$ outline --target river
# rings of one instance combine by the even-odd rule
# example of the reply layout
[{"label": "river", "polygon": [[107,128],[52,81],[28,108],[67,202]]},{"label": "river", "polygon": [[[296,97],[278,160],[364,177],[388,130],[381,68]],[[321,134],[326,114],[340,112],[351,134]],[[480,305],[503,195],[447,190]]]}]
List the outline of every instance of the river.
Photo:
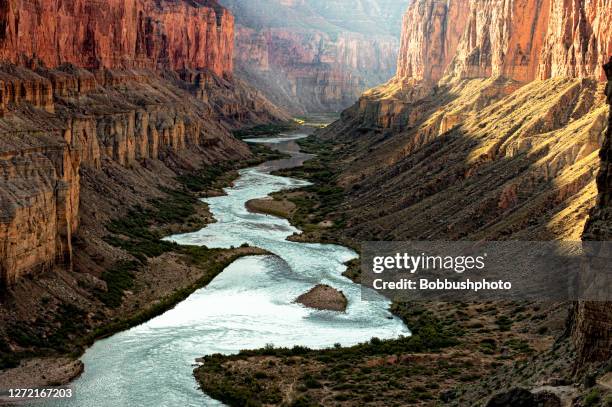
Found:
[{"label": "river", "polygon": [[[273,170],[301,165],[308,156],[300,152],[295,140],[307,134],[298,132],[287,136],[255,140],[291,154],[292,158],[270,162],[240,171],[240,176],[224,197],[205,198],[217,222],[199,231],[167,238],[180,244],[203,245],[213,248],[227,248],[245,243],[265,249],[275,255],[245,257],[234,262],[206,287],[199,290],[171,310],[141,325],[96,342],[82,357],[85,367],[84,374],[71,385],[75,396],[68,400],[45,401],[43,405],[91,407],[216,406],[222,404],[204,395],[198,388],[192,374],[196,357],[214,353],[235,353],[242,349],[258,348],[266,345],[285,346],[303,345],[313,348],[329,347],[335,344],[350,345],[369,340],[373,337],[392,338],[410,333],[400,320],[389,313],[387,300],[378,296],[372,301],[361,301],[361,288],[340,274],[345,270],[344,262],[357,257],[352,250],[338,245],[289,242],[287,237],[298,231],[286,220],[266,215],[249,213],[244,205],[248,200],[264,197],[273,192],[308,185],[305,181],[270,175]],[[328,284],[344,292],[350,302],[346,313],[312,310],[294,303],[295,298],[320,283]]]}]

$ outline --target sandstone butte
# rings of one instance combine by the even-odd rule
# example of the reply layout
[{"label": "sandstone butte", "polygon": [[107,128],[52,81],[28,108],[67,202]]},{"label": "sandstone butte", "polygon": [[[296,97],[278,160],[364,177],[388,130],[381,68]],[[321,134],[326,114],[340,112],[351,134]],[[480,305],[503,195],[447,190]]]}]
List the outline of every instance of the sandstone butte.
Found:
[{"label": "sandstone butte", "polygon": [[[387,83],[366,92],[354,106],[343,112],[341,119],[321,134],[345,145],[350,155],[339,182],[349,191],[345,209],[350,220],[345,233],[361,240],[445,239],[518,239],[523,240],[580,239],[599,190],[599,204],[584,235],[609,240],[608,197],[609,135],[605,136],[609,113],[602,96],[606,76],[602,67],[612,53],[612,0],[579,1],[564,0],[414,0],[405,14],[396,76]],[[576,308],[574,340],[585,359],[603,360],[610,356],[612,316],[606,306],[584,303]],[[602,169],[596,186],[595,179],[598,168]],[[606,139],[600,158],[597,154]]]},{"label": "sandstone butte", "polygon": [[[0,4],[0,179],[0,281],[3,286],[13,285],[26,275],[52,270],[56,266],[70,270],[73,265],[73,236],[84,221],[96,227],[96,216],[110,217],[112,212],[129,208],[108,204],[122,194],[102,194],[103,187],[122,184],[124,193],[139,190],[145,202],[151,191],[144,191],[145,180],[136,178],[150,161],[170,158],[170,169],[163,165],[157,171],[192,167],[207,161],[245,158],[248,154],[247,148],[229,135],[228,127],[279,119],[287,117],[239,80],[233,80],[234,17],[213,0],[168,1],[122,0],[43,0],[27,1],[7,0]],[[109,177],[118,167],[128,170]],[[81,176],[88,173],[88,180],[85,184]]]}]

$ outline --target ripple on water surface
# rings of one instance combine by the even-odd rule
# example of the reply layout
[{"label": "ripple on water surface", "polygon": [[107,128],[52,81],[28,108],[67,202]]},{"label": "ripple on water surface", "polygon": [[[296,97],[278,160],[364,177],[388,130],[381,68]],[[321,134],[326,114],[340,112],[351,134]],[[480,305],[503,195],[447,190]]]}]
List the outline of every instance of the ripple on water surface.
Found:
[{"label": "ripple on water surface", "polygon": [[[95,343],[84,355],[85,372],[72,386],[76,397],[67,401],[45,401],[45,405],[72,406],[172,406],[215,406],[221,404],[201,394],[192,375],[194,358],[213,353],[233,353],[243,349],[262,347],[270,343],[279,346],[305,345],[317,349],[338,343],[349,345],[368,340],[372,337],[388,338],[410,334],[405,326],[388,312],[389,303],[381,297],[373,301],[361,301],[361,287],[340,275],[345,269],[343,263],[357,256],[351,249],[335,245],[288,242],[286,237],[298,231],[285,220],[267,215],[249,213],[245,207],[247,200],[264,197],[273,192],[308,185],[303,181],[270,175],[275,166],[269,164],[242,170],[239,178],[225,196],[205,199],[218,222],[198,232],[168,238],[178,243],[223,248],[247,243],[267,250],[276,256],[252,256],[237,260],[207,286],[199,290],[171,310],[141,325]],[[350,302],[346,313],[310,310],[294,303],[295,298],[320,283],[328,284],[344,292]],[[291,141],[284,140],[275,146],[293,152]]]}]

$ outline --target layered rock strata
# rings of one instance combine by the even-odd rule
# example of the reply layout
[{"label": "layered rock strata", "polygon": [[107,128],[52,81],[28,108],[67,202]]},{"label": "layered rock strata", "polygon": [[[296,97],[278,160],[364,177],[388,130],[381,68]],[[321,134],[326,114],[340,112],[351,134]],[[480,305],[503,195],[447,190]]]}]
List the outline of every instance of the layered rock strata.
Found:
[{"label": "layered rock strata", "polygon": [[[611,23],[612,1],[534,0],[425,0],[413,2],[406,15],[396,78],[364,94],[357,104],[343,112],[342,119],[321,133],[324,138],[333,138],[342,148],[340,183],[348,194],[342,212],[348,214],[347,235],[362,240],[442,239],[493,240],[515,239],[528,240],[581,239],[590,209],[599,202],[586,228],[585,239],[608,240],[607,190],[608,110],[602,97],[604,72],[601,67],[612,53]],[[604,304],[580,303],[576,315],[574,338],[583,361],[609,359],[610,339],[610,315]]]},{"label": "layered rock strata", "polygon": [[[70,269],[73,263],[73,236],[77,231],[89,193],[83,199],[81,175],[104,173],[118,167],[138,173],[153,161],[168,161],[171,168],[192,167],[198,163],[247,157],[249,149],[229,135],[230,128],[287,119],[286,115],[244,82],[233,79],[233,16],[213,0],[179,1],[154,1],[136,0],[101,2],[89,0],[52,1],[9,1],[0,4],[0,81],[0,280],[3,286],[15,285],[24,275],[50,270],[57,266]],[[129,190],[137,180],[126,172],[120,176]]]},{"label": "layered rock strata", "polygon": [[265,90],[267,97],[274,102],[292,108],[293,113],[339,111],[353,103],[364,90],[391,78],[395,71],[400,25],[397,18],[407,5],[408,0],[395,0],[384,2],[369,0],[354,3],[337,1],[281,2],[277,0],[268,0],[256,3],[245,0],[227,0],[223,3],[232,10],[237,17],[236,48],[235,60],[238,72],[260,88]]},{"label": "layered rock strata", "polygon": [[213,0],[174,1],[122,0],[99,1],[87,0],[36,0],[32,1],[6,0],[0,6],[0,59],[18,64],[34,57],[48,67],[55,67],[63,63],[72,63],[83,68],[167,68],[176,70],[187,68],[199,69],[208,68],[220,76],[228,76],[232,74],[234,24],[232,15]]},{"label": "layered rock strata", "polygon": [[436,82],[442,78],[448,66],[456,54],[459,43],[467,22],[467,17],[470,10],[470,4],[469,0],[451,2],[443,1],[418,0],[413,3],[403,17],[403,26],[396,78]]},{"label": "layered rock strata", "polygon": [[[70,66],[63,66],[59,69],[34,71],[7,65],[0,72],[5,87],[19,90],[19,98],[12,92],[4,92],[2,102],[7,108],[0,120],[0,156],[1,178],[0,267],[4,284],[13,285],[22,275],[52,268],[56,264],[71,265],[71,238],[79,223],[79,206],[80,170],[85,167],[102,172],[108,159],[128,169],[148,160],[160,160],[170,153],[179,155],[189,150],[204,151],[209,148],[219,147],[246,153],[246,149],[232,140],[219,118],[228,123],[247,123],[258,118],[264,122],[275,117],[265,109],[266,102],[258,99],[248,89],[209,75],[217,85],[205,88],[197,99],[191,92],[160,78],[152,71],[100,71],[94,73]],[[180,82],[187,88],[192,85],[187,82]]]},{"label": "layered rock strata", "polygon": [[436,81],[447,75],[457,78],[478,78],[494,76],[502,76],[521,82],[529,82],[535,79],[546,79],[558,76],[604,78],[601,67],[612,50],[611,22],[612,16],[610,1],[606,0],[583,2],[568,0],[488,0],[484,1],[466,0],[437,1],[432,0],[420,0],[410,6],[404,18],[401,47],[398,62],[397,79],[429,79]]},{"label": "layered rock strata", "polygon": [[558,0],[552,0],[551,5],[548,28],[540,59],[539,70],[539,78],[547,78],[557,76],[585,77],[589,76],[598,77],[604,81],[605,77],[601,67],[606,61],[608,55],[612,55],[612,5],[609,0],[588,1]]}]

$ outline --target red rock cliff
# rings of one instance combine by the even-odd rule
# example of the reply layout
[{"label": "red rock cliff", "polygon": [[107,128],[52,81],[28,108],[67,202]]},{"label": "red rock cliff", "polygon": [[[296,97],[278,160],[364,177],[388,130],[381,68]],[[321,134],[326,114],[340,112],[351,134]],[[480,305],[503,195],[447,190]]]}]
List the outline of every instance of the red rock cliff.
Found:
[{"label": "red rock cliff", "polygon": [[49,67],[54,67],[66,62],[88,68],[157,68],[180,69],[185,68],[200,69],[207,68],[219,75],[229,76],[232,72],[233,42],[233,16],[213,0],[174,1],[120,0],[3,0],[0,5],[0,58],[17,64],[28,58],[36,57]]},{"label": "red rock cliff", "polygon": [[469,10],[469,0],[446,1],[438,0],[418,0],[410,6],[404,17],[400,51],[398,60],[397,77],[402,78],[412,78],[417,80],[436,81],[441,79],[447,67],[454,57],[467,21],[467,17]]},{"label": "red rock cliff", "polygon": [[388,83],[364,93],[356,108],[356,113],[362,116],[363,124],[397,129],[411,127],[422,118],[427,108],[423,103],[414,104],[430,97],[430,93],[439,80],[442,84],[453,84],[456,80],[499,77],[514,81],[490,92],[488,98],[504,95],[533,80],[560,77],[603,79],[602,62],[612,47],[611,23],[612,0],[599,0],[586,2],[563,0],[417,0],[410,5],[404,17],[400,49],[396,76]]},{"label": "red rock cliff", "polygon": [[572,76],[576,77],[595,76],[605,77],[601,67],[605,62],[608,55],[612,55],[612,0],[594,0],[590,1],[572,0],[552,0],[550,15],[547,35],[540,59],[540,78],[547,78],[557,76]]},{"label": "red rock cliff", "polygon": [[494,76],[502,76],[521,82],[561,76],[576,77],[603,77],[602,65],[607,55],[612,52],[612,0],[581,1],[573,0],[421,0],[412,4],[405,16],[398,67],[398,78],[436,81],[446,74],[456,78],[484,78]]},{"label": "red rock cliff", "polygon": [[468,78],[498,76],[504,76],[518,81],[527,82],[533,80],[537,75],[539,57],[549,22],[550,0],[488,0],[484,1],[471,1],[470,10],[467,25],[460,44],[452,69],[453,74],[462,78]]},{"label": "red rock cliff", "polygon": [[233,77],[233,16],[212,0],[21,0],[0,1],[0,99],[0,285],[13,285],[23,276],[59,266],[69,269],[73,264],[72,236],[81,222],[82,209],[100,203],[90,201],[93,192],[83,187],[82,173],[88,173],[90,180],[120,167],[122,190],[132,190],[140,185],[130,174],[154,163],[157,169],[165,167],[168,156],[173,170],[195,166],[199,163],[227,159],[241,159],[249,154],[247,147],[230,136],[229,128],[287,119],[285,115],[249,86]]}]

